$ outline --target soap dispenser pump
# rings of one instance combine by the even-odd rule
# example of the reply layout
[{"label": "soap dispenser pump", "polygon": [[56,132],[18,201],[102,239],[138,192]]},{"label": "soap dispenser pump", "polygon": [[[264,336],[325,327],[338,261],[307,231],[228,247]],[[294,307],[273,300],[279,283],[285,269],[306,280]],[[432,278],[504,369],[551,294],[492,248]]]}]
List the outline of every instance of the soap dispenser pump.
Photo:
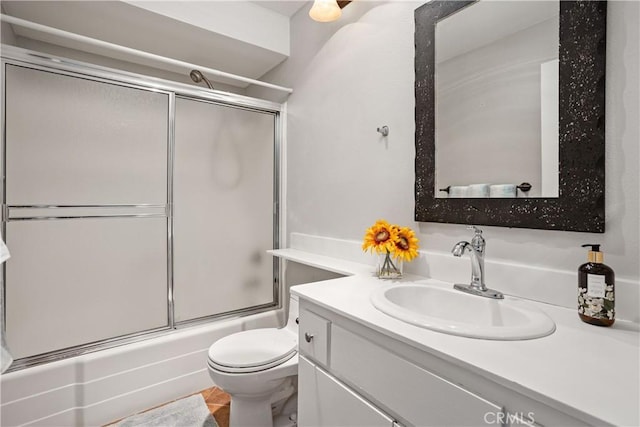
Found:
[{"label": "soap dispenser pump", "polygon": [[591,249],[588,253],[588,262],[580,266],[578,270],[578,310],[580,319],[585,322],[595,325],[602,326],[612,326],[615,320],[615,275],[613,270],[608,266],[603,263],[603,254],[600,250],[600,245],[596,244],[585,244],[581,247],[590,247]]}]

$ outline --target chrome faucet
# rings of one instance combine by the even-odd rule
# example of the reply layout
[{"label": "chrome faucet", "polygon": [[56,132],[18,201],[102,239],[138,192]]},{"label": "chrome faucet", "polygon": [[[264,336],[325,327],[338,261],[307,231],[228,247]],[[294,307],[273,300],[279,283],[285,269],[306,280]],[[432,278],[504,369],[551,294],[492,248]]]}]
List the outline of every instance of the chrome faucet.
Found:
[{"label": "chrome faucet", "polygon": [[468,229],[473,229],[475,233],[470,243],[466,241],[461,241],[455,244],[452,250],[452,254],[457,257],[461,257],[467,249],[469,251],[471,259],[471,283],[468,285],[454,284],[455,289],[475,295],[498,299],[505,298],[501,292],[487,288],[484,282],[484,261],[486,242],[482,235],[482,230],[474,226],[469,226]]}]

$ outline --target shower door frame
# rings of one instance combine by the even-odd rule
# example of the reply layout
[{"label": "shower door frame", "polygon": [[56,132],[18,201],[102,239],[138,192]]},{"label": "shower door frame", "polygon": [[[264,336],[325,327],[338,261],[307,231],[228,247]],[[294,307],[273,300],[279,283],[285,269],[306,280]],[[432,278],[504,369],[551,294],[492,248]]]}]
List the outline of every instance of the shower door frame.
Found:
[{"label": "shower door frame", "polygon": [[[283,187],[282,171],[286,105],[236,94],[200,88],[195,86],[142,75],[68,59],[3,44],[0,66],[1,91],[3,112],[0,123],[2,136],[0,143],[0,151],[2,170],[2,183],[0,187],[2,206],[0,214],[2,235],[6,237],[6,225],[8,221],[70,219],[59,215],[26,217],[11,217],[12,211],[23,209],[49,209],[53,212],[66,206],[43,205],[33,206],[8,206],[6,199],[6,110],[5,102],[6,86],[5,69],[8,64],[56,74],[168,95],[167,128],[167,197],[164,214],[134,212],[121,216],[134,217],[164,217],[167,221],[167,325],[160,327],[52,351],[15,360],[7,372],[11,372],[25,368],[156,337],[173,330],[212,322],[217,320],[238,318],[283,307],[281,286],[284,273],[278,258],[273,258],[273,298],[272,302],[207,316],[176,322],[174,307],[173,256],[173,192],[175,149],[175,109],[176,97],[205,102],[223,106],[273,115],[274,122],[273,149],[273,248],[277,250],[284,239],[284,228],[280,210]],[[0,272],[2,298],[4,302],[0,315],[6,327],[5,306],[7,302],[5,289],[6,277],[4,263]],[[126,208],[158,208],[158,205],[120,205]],[[107,208],[115,205],[97,205],[83,208]],[[74,215],[73,219],[92,217]],[[102,214],[99,218],[114,217]]]}]

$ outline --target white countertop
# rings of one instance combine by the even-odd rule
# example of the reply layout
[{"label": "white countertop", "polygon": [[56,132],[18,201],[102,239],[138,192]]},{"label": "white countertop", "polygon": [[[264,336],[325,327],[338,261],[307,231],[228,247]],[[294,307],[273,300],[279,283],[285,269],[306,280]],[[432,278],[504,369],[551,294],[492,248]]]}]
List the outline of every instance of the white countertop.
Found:
[{"label": "white countertop", "polygon": [[[556,322],[556,331],[551,335],[538,339],[515,341],[486,340],[454,336],[417,327],[391,317],[377,310],[368,299],[373,290],[388,285],[389,281],[371,277],[372,267],[351,262],[353,268],[339,268],[339,272],[353,276],[326,281],[295,286],[290,289],[296,295],[416,348],[471,367],[496,383],[506,385],[577,418],[624,426],[640,426],[640,330],[637,323],[618,321],[608,328],[589,325],[579,319],[577,311],[532,301],[527,302],[547,313]],[[277,251],[274,255],[323,268],[332,261],[326,256],[320,263],[314,255],[289,249]],[[403,279],[399,282],[416,280],[435,286],[452,286],[436,280],[414,277]]]}]

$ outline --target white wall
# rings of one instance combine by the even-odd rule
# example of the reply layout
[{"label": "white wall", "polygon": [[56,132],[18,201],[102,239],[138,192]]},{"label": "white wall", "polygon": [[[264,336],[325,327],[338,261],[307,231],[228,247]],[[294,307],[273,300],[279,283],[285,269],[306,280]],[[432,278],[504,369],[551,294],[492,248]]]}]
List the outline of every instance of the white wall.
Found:
[{"label": "white wall", "polygon": [[[292,20],[291,57],[262,79],[295,89],[288,101],[288,231],[339,238],[360,240],[366,228],[380,217],[418,230],[422,248],[432,251],[448,252],[456,241],[469,238],[471,234],[463,225],[414,222],[414,34],[413,11],[423,2],[353,2],[345,8],[341,19],[337,23],[319,24],[307,18],[308,7],[301,9]],[[639,206],[639,106],[638,83],[640,2],[610,1],[608,8],[606,138],[606,234],[483,227],[488,243],[486,258],[574,272],[587,258],[582,243],[602,243],[606,261],[616,272],[617,278],[638,282],[640,253]],[[390,136],[385,140],[375,130],[382,125],[390,126]],[[247,95],[260,96],[260,89],[250,88]]]},{"label": "white wall", "polygon": [[[137,0],[124,0],[125,2],[137,7],[225,36],[232,39],[241,41],[286,55],[289,53],[290,37],[288,17],[280,14],[251,2],[225,1],[195,1],[188,2]],[[248,20],[253,25],[245,25]]]}]

